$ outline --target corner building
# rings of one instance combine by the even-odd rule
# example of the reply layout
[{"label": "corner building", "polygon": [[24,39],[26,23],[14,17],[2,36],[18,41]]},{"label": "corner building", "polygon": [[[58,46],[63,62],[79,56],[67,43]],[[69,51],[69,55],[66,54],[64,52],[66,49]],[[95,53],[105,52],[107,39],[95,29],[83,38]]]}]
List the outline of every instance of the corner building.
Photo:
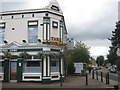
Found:
[{"label": "corner building", "polygon": [[61,76],[63,79],[65,74],[64,69],[64,62],[63,55],[64,49],[67,45],[66,44],[67,32],[64,17],[60,7],[59,6],[58,2],[55,0],[51,0],[49,4],[49,5],[44,8],[40,9],[19,10],[12,11],[8,11],[0,12],[0,61],[1,65],[0,66],[0,80],[7,82],[14,81],[20,82],[23,81],[36,81],[47,82],[51,81],[60,80]]}]

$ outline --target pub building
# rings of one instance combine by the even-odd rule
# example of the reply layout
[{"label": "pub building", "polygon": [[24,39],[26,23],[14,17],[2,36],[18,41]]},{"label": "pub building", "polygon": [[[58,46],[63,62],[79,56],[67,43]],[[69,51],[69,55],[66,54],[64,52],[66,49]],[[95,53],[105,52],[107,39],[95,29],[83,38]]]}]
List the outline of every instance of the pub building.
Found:
[{"label": "pub building", "polygon": [[0,40],[0,80],[6,82],[10,82],[15,81],[13,82],[32,81],[37,81],[46,82],[59,80],[65,76],[64,64],[64,60],[63,56],[64,50],[65,49],[67,45],[66,44],[67,32],[64,17],[60,7],[59,6],[58,2],[55,0],[51,0],[48,6],[45,7],[40,9],[17,10],[11,11],[6,11],[0,12]]}]

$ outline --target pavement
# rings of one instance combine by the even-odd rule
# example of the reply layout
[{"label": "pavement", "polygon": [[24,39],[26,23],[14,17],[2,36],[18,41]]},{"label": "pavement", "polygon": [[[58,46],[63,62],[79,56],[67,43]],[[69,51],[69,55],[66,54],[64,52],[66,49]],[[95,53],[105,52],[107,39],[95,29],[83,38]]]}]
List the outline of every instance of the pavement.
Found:
[{"label": "pavement", "polygon": [[[77,88],[110,88],[110,86],[106,85],[106,84],[99,81],[91,78],[91,76],[89,76],[88,80],[88,84],[86,87],[86,77],[84,76],[70,76],[66,78],[62,84],[62,87]],[[3,82],[2,85],[3,88],[57,88],[61,87],[61,86],[60,82],[54,82],[47,84],[43,84],[39,82],[18,82],[20,83],[14,82]]]}]

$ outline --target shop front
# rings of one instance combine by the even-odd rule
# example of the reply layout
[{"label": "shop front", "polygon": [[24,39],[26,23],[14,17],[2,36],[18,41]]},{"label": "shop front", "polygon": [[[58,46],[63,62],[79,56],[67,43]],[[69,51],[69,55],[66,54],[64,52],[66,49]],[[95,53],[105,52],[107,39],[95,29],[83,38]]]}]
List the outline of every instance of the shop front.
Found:
[{"label": "shop front", "polygon": [[[53,49],[53,48],[46,49],[42,48],[42,49],[39,48],[38,50],[33,48],[27,49],[23,51],[19,48],[20,49],[13,50],[11,51],[15,51],[14,54],[15,56],[15,53],[17,57],[13,59],[12,56],[13,52],[10,52],[10,49],[6,50],[11,54],[11,58],[7,57],[8,58],[3,58],[0,62],[1,63],[0,68],[0,80],[2,81],[9,82],[13,81],[15,82],[32,81],[49,82],[51,81],[60,80],[60,76],[61,74],[63,78],[64,76],[64,69],[63,71],[64,66],[64,62],[63,58],[61,54],[60,48]],[[19,51],[21,52],[18,52]]]}]

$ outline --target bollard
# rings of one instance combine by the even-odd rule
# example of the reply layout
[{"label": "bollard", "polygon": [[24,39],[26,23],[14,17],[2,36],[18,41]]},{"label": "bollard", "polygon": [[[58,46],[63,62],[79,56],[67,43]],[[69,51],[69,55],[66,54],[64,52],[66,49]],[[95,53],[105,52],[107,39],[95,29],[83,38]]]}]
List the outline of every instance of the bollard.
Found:
[{"label": "bollard", "polygon": [[88,74],[86,72],[86,87],[88,84]]},{"label": "bollard", "polygon": [[109,80],[109,71],[107,74],[108,81],[108,85],[110,83]]},{"label": "bollard", "polygon": [[101,82],[103,82],[103,73],[101,71]]},{"label": "bollard", "polygon": [[106,74],[106,85],[107,83],[107,72]]},{"label": "bollard", "polygon": [[96,71],[96,78],[98,81],[98,71]]},{"label": "bollard", "polygon": [[94,79],[94,71],[93,69],[92,75],[92,79]]},{"label": "bollard", "polygon": [[118,90],[118,85],[114,85],[114,90]]},{"label": "bollard", "polygon": [[107,71],[106,76],[106,84],[109,84],[109,73]]},{"label": "bollard", "polygon": [[62,88],[62,74],[60,74],[60,85]]}]

